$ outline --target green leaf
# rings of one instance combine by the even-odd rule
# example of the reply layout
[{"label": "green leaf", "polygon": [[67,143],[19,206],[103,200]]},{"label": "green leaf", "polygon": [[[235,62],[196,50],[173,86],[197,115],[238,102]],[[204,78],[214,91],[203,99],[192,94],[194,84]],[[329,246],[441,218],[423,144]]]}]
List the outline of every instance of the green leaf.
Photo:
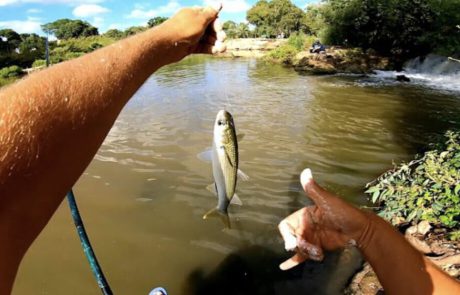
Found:
[{"label": "green leaf", "polygon": [[376,192],[375,190],[372,196],[372,203],[376,203],[378,196],[379,198],[380,191],[377,190]]}]

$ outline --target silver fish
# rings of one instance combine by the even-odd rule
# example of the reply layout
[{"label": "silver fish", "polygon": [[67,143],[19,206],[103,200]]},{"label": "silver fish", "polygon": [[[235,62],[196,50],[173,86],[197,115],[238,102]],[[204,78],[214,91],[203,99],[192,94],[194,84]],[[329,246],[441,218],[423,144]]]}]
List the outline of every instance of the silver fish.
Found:
[{"label": "silver fish", "polygon": [[237,175],[240,174],[244,177],[248,177],[238,170],[238,163],[239,159],[237,138],[233,118],[231,114],[224,110],[220,110],[217,115],[214,126],[213,139],[211,154],[213,175],[215,183],[214,184],[215,191],[218,197],[218,202],[217,207],[212,209],[203,216],[203,220],[211,216],[219,216],[227,227],[230,228],[230,223],[227,208],[231,202],[237,204],[241,205],[241,201],[235,193],[237,181]]}]

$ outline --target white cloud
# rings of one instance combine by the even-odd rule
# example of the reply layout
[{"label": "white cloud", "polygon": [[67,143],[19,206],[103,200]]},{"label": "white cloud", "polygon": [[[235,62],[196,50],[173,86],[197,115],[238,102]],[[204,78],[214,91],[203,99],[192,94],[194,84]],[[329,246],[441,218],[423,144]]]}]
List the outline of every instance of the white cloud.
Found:
[{"label": "white cloud", "polygon": [[33,9],[28,9],[26,12],[29,14],[37,14],[42,12],[42,11],[41,9],[37,9],[31,8]]},{"label": "white cloud", "polygon": [[0,21],[0,28],[8,28],[12,29],[18,33],[38,33],[36,34],[42,33],[40,25],[40,22],[33,20],[27,19],[29,20],[18,20],[4,21]]},{"label": "white cloud", "polygon": [[251,8],[251,5],[245,0],[203,0],[203,6],[219,7],[219,6],[222,2],[223,8],[222,12],[232,13],[236,13],[245,12]]},{"label": "white cloud", "polygon": [[110,11],[110,10],[106,8],[99,5],[93,4],[84,4],[77,6],[73,11],[73,15],[77,17],[85,17],[94,16],[106,13]]},{"label": "white cloud", "polygon": [[133,9],[130,14],[125,17],[130,18],[135,18],[144,19],[151,18],[162,15],[169,15],[173,13],[174,13],[181,8],[181,6],[178,2],[177,0],[171,0],[168,4],[149,10],[139,8],[139,6],[135,6],[135,7],[134,11]]},{"label": "white cloud", "polygon": [[106,1],[104,0],[0,0],[0,6],[4,6],[23,3],[27,3],[48,4],[65,4],[72,5],[89,4],[100,3]]}]

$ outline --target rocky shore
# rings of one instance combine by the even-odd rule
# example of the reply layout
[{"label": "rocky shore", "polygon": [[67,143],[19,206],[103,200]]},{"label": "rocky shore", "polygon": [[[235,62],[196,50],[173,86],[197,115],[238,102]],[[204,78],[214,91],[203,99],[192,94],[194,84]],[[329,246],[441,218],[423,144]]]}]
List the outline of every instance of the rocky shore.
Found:
[{"label": "rocky shore", "polygon": [[[301,51],[293,58],[286,61],[278,61],[288,66],[292,66],[296,71],[316,75],[343,73],[363,74],[370,73],[374,70],[387,70],[392,68],[388,58],[382,57],[371,51],[363,52],[361,49],[351,48],[328,47],[324,53],[319,54],[311,53],[307,50]],[[227,48],[226,52],[218,56],[236,58],[240,57],[261,58],[267,57],[268,53],[287,43],[287,39],[264,39],[249,38],[245,39],[231,39],[226,42]]]},{"label": "rocky shore", "polygon": [[273,50],[286,43],[288,39],[274,39],[252,38],[246,38],[242,39],[231,39],[226,41],[227,51],[218,56],[225,57],[230,57],[235,58],[242,57],[263,58],[269,51]]},{"label": "rocky shore", "polygon": [[[418,224],[409,227],[405,224],[398,225],[398,229],[404,234],[406,238],[415,248],[421,252],[436,265],[458,280],[460,280],[460,242],[456,242],[450,241],[447,237],[447,232],[446,228],[432,227],[427,221],[423,221]],[[362,295],[369,295],[384,294],[384,291],[372,267],[366,262],[361,271],[355,275],[347,289],[345,290],[345,294]]]}]

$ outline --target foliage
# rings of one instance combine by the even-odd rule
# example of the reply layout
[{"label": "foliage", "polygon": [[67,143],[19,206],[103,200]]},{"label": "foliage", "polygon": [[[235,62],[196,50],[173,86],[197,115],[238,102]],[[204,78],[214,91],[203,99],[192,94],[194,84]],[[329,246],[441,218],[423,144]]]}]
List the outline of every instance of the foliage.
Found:
[{"label": "foliage", "polygon": [[285,44],[273,50],[267,55],[268,59],[285,64],[292,64],[293,61],[295,57],[299,51],[295,46],[289,44]]},{"label": "foliage", "polygon": [[3,78],[9,78],[18,77],[22,75],[23,73],[22,68],[18,66],[14,65],[14,66],[7,67],[0,69],[0,77]]},{"label": "foliage", "polygon": [[46,60],[42,59],[38,59],[34,61],[32,65],[33,68],[45,66],[46,64]]},{"label": "foliage", "polygon": [[273,61],[282,63],[287,64],[292,64],[295,57],[300,51],[304,50],[312,44],[316,38],[313,36],[309,36],[303,33],[293,33],[289,38],[286,43],[271,51],[268,55],[268,59]]},{"label": "foliage", "polygon": [[169,19],[166,17],[164,17],[158,16],[151,19],[147,22],[147,26],[150,28],[159,25]]},{"label": "foliage", "polygon": [[117,40],[121,39],[125,36],[123,32],[117,29],[111,29],[109,30],[103,34],[103,36],[109,38]]},{"label": "foliage", "polygon": [[87,37],[91,36],[98,35],[98,29],[94,27],[86,21],[78,20],[60,19],[53,22],[42,25],[42,30],[49,34],[52,34],[56,36],[56,38],[66,40],[66,39],[82,37]]},{"label": "foliage", "polygon": [[402,60],[412,57],[433,52],[448,54],[460,51],[460,37],[454,26],[460,22],[460,6],[457,0],[326,0],[319,5],[308,7],[304,23],[310,32],[321,36],[327,43],[331,44],[361,47],[365,50],[371,48],[383,54],[394,56]]},{"label": "foliage", "polygon": [[19,34],[13,30],[11,29],[4,29],[0,30],[0,52],[6,53],[10,53],[20,46],[19,45],[21,42],[21,38]]},{"label": "foliage", "polygon": [[102,47],[112,44],[115,40],[104,35],[102,36],[94,36],[83,38],[74,38],[60,41],[59,44],[53,44],[50,53],[50,58],[52,64],[58,63],[63,61],[78,57]]},{"label": "foliage", "polygon": [[147,28],[142,26],[134,26],[127,28],[124,32],[124,36],[127,37],[127,36],[131,36],[144,31],[148,29]]},{"label": "foliage", "polygon": [[248,24],[244,23],[240,23],[238,24],[232,21],[227,21],[223,24],[223,28],[226,33],[228,38],[244,38],[253,37],[254,33],[250,30]]},{"label": "foliage", "polygon": [[273,0],[269,1],[265,0],[259,0],[247,13],[247,18],[248,22],[256,27],[255,31],[257,36],[274,37],[283,34],[288,37],[291,33],[304,30],[304,26],[302,21],[305,15],[303,11],[292,3],[290,0]]},{"label": "foliage", "polygon": [[371,195],[372,202],[383,205],[380,215],[393,223],[408,222],[417,222],[424,220],[450,228],[460,229],[460,133],[448,132],[446,136],[446,143],[442,144],[440,149],[426,152],[422,157],[407,164],[403,164],[384,174],[376,180],[368,185],[367,193]]}]

